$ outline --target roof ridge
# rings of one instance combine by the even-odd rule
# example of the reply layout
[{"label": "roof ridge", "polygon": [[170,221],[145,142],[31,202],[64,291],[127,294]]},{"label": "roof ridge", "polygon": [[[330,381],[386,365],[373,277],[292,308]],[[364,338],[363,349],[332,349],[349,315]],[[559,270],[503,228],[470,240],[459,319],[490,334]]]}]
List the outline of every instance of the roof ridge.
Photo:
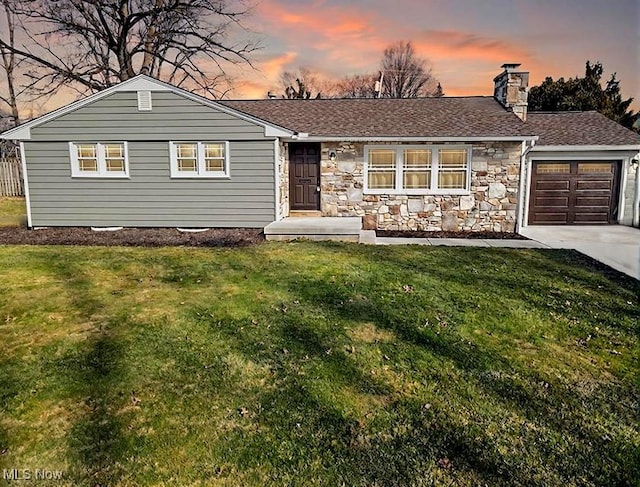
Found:
[{"label": "roof ridge", "polygon": [[232,102],[319,102],[342,101],[367,102],[388,101],[407,101],[430,100],[442,100],[465,99],[496,99],[490,95],[472,95],[470,96],[458,96],[426,97],[404,98],[331,98],[294,99],[282,98],[275,98],[271,99],[267,98],[255,99],[229,99],[215,100],[221,103]]},{"label": "roof ridge", "polygon": [[555,114],[575,114],[592,113],[596,113],[601,114],[596,110],[546,110],[536,111],[532,110],[528,112],[529,115],[542,114],[552,115]]}]

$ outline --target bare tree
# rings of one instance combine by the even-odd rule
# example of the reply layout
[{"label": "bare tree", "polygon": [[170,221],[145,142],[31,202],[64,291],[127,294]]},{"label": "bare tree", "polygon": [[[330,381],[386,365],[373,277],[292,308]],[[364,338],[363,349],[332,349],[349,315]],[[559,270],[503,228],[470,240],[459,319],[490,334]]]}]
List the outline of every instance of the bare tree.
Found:
[{"label": "bare tree", "polygon": [[281,74],[280,79],[283,89],[283,98],[296,99],[325,98],[331,98],[335,96],[336,92],[336,86],[335,82],[322,79],[320,76],[312,72],[309,68],[301,67],[294,71],[286,71]]},{"label": "bare tree", "polygon": [[[307,89],[307,86],[304,81],[299,78],[296,78],[294,83],[292,83],[285,88],[283,98],[292,99],[311,99],[311,91]],[[321,94],[319,91],[314,98],[321,98]]]},{"label": "bare tree", "polygon": [[[0,44],[0,55],[2,59],[2,68],[5,74],[5,81],[7,85],[7,91],[6,96],[4,93],[0,94],[0,101],[6,105],[9,111],[9,115],[12,119],[8,125],[15,126],[20,123],[20,119],[17,100],[18,94],[16,88],[16,72],[17,64],[16,55],[13,49],[15,46],[15,28],[14,15],[11,10],[11,5],[10,0],[1,0],[1,5],[5,15],[4,20],[6,24],[6,40]],[[10,48],[5,48],[5,42],[8,47]]]},{"label": "bare tree", "polygon": [[384,74],[382,96],[393,98],[411,98],[423,96],[432,96],[437,93],[437,81],[434,77],[425,59],[418,57],[411,42],[400,41],[386,48],[384,52],[381,67]]},{"label": "bare tree", "polygon": [[[445,96],[442,87],[432,74],[426,60],[417,56],[411,42],[402,41],[385,48],[381,62],[382,73],[371,73],[347,76],[332,83],[326,82],[322,97],[357,98],[374,98],[378,97],[399,98],[407,98],[423,96],[438,97]],[[378,85],[382,74],[382,86]]]},{"label": "bare tree", "polygon": [[337,92],[337,96],[341,98],[373,98],[377,97],[376,84],[379,78],[379,74],[358,74],[356,75],[348,76],[338,81],[336,90]]},{"label": "bare tree", "polygon": [[[315,83],[315,78],[311,75],[310,71],[305,68],[301,68],[296,71],[285,71],[280,75],[280,79],[283,89],[283,98],[292,99],[307,99],[311,98],[313,86]],[[318,97],[322,96],[318,91],[317,96]]]},{"label": "bare tree", "polygon": [[42,96],[55,93],[61,85],[71,86],[81,93],[97,91],[143,73],[216,96],[223,94],[222,82],[225,78],[225,65],[251,62],[250,55],[258,47],[252,41],[236,42],[230,40],[230,33],[239,26],[251,9],[236,0],[10,0],[12,11],[20,21],[28,37],[22,46],[14,46],[0,38],[0,47],[25,60],[28,75],[37,94]]}]

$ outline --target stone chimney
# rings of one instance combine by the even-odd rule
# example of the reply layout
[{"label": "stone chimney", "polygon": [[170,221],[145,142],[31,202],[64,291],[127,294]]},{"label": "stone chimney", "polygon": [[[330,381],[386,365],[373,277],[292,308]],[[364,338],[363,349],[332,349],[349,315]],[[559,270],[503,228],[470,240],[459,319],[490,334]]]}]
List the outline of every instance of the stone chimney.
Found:
[{"label": "stone chimney", "polygon": [[502,64],[504,71],[494,78],[494,98],[505,107],[509,109],[521,119],[526,122],[527,113],[529,72],[516,71],[520,64]]}]

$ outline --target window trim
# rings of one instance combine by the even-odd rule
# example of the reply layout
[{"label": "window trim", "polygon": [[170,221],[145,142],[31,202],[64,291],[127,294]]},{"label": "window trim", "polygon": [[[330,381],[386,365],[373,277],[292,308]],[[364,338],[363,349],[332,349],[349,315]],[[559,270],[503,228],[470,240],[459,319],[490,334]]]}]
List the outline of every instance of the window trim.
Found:
[{"label": "window trim", "polygon": [[[111,141],[105,142],[83,141],[77,141],[73,142],[69,142],[69,148],[71,167],[71,174],[72,178],[96,178],[119,179],[129,179],[128,143],[125,141]],[[106,166],[105,145],[118,144],[123,146],[124,164],[124,171],[107,171]],[[79,165],[79,161],[77,149],[78,145],[95,145],[98,171],[81,171]]]},{"label": "window trim", "polygon": [[[450,144],[440,145],[412,144],[376,144],[374,145],[365,145],[364,150],[364,158],[363,171],[364,183],[363,190],[364,194],[374,194],[378,195],[391,194],[414,195],[467,195],[471,193],[470,189],[471,175],[472,149],[471,145]],[[405,189],[403,186],[403,162],[403,151],[409,149],[431,150],[431,175],[430,188],[426,189]],[[439,173],[439,157],[441,149],[450,150],[465,150],[467,155],[465,189],[439,189],[437,185]],[[395,188],[391,189],[369,189],[368,184],[369,162],[369,150],[381,149],[394,150],[396,158],[395,171]]]},{"label": "window trim", "polygon": [[[170,173],[172,179],[230,179],[229,154],[229,141],[205,141],[169,141],[170,163]],[[197,171],[178,171],[177,144],[196,144],[196,149]],[[207,144],[222,144],[224,148],[224,171],[206,171],[205,153],[204,146]]]}]

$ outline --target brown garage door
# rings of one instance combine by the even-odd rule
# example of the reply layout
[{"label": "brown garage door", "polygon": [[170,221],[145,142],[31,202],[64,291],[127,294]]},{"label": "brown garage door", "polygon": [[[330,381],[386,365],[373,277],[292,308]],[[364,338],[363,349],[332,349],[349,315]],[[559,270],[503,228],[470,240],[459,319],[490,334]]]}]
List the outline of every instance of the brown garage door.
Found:
[{"label": "brown garage door", "polygon": [[614,161],[541,161],[533,163],[533,169],[529,213],[529,224],[605,224],[614,222],[617,214],[617,195],[618,163]]}]

